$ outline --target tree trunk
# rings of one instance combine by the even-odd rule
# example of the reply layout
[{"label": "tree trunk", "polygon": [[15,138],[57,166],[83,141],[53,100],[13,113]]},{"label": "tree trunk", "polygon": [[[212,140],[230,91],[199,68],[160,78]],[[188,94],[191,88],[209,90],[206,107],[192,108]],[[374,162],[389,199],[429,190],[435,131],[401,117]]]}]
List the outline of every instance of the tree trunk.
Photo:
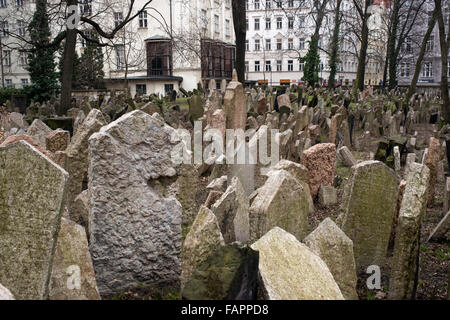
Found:
[{"label": "tree trunk", "polygon": [[447,79],[448,71],[448,42],[447,35],[445,29],[445,25],[442,12],[442,6],[441,0],[435,0],[435,4],[437,13],[437,19],[439,31],[440,38],[441,60],[442,67],[441,70],[441,94],[443,102],[442,110],[444,118],[447,123],[450,123],[450,99],[448,89],[448,77]]},{"label": "tree trunk", "polygon": [[363,18],[362,25],[361,44],[360,53],[358,59],[358,65],[356,78],[353,95],[356,99],[358,90],[363,92],[364,88],[365,73],[366,65],[366,58],[367,54],[368,42],[369,33],[367,21],[368,17],[367,15]]},{"label": "tree trunk", "polygon": [[[77,34],[77,30],[73,29],[67,28],[64,50],[63,59],[62,75],[61,92],[61,98],[59,110],[56,111],[58,115],[62,115],[66,113],[70,108],[71,103],[72,83],[73,65],[75,57],[75,51]],[[73,5],[77,5],[77,0],[67,0],[67,6]]]},{"label": "tree trunk", "polygon": [[388,40],[388,45],[389,69],[389,90],[394,89],[397,85],[397,57],[396,52],[397,30],[399,22],[400,0],[395,0],[392,13],[392,23]]},{"label": "tree trunk", "polygon": [[235,68],[237,72],[239,82],[244,83],[245,81],[245,52],[246,30],[246,15],[245,0],[232,0],[232,5],[233,21],[235,33],[236,47],[236,51]]},{"label": "tree trunk", "polygon": [[337,72],[337,68],[339,49],[339,40],[340,26],[341,18],[340,7],[343,0],[337,0],[336,4],[335,13],[334,20],[335,18],[335,22],[332,39],[330,58],[329,64],[330,68],[330,72],[328,82],[328,86],[330,90],[334,88],[335,78]]},{"label": "tree trunk", "polygon": [[406,101],[410,102],[409,101],[414,93],[415,93],[416,89],[417,82],[421,71],[423,59],[425,55],[426,45],[433,30],[436,22],[437,13],[436,8],[433,12],[432,16],[428,24],[428,27],[421,44],[421,48],[416,62],[415,71],[408,90],[406,98]]}]

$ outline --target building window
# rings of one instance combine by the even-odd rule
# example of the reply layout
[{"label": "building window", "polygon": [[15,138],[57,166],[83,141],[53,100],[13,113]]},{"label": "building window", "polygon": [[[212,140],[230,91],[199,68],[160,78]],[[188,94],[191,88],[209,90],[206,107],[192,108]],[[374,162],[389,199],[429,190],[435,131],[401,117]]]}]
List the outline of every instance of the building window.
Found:
[{"label": "building window", "polygon": [[294,19],[293,17],[289,17],[288,20],[288,27],[289,29],[293,29],[294,27]]},{"label": "building window", "polygon": [[247,61],[245,61],[245,72],[249,72],[249,62]]},{"label": "building window", "polygon": [[246,19],[246,29],[248,32],[249,28],[249,21],[250,20]]},{"label": "building window", "polygon": [[255,51],[260,51],[260,41],[259,39],[255,39]]},{"label": "building window", "polygon": [[21,7],[23,6],[23,0],[16,0],[16,6]]},{"label": "building window", "polygon": [[302,72],[304,71],[304,64],[305,63],[301,62],[299,64],[299,71]]},{"label": "building window", "polygon": [[3,50],[3,64],[6,66],[11,66],[11,51],[9,50]]},{"label": "building window", "polygon": [[260,61],[255,61],[254,66],[255,72],[260,72]]},{"label": "building window", "polygon": [[215,33],[219,33],[219,17],[218,15],[214,15],[214,31]]},{"label": "building window", "polygon": [[172,75],[172,49],[170,41],[154,41],[150,42],[147,42],[147,75],[150,76],[168,75]]},{"label": "building window", "polygon": [[172,84],[165,84],[164,86],[165,90],[165,94],[169,94],[173,92],[174,88],[174,85]]},{"label": "building window", "polygon": [[303,28],[305,27],[305,23],[306,19],[305,16],[300,16],[299,19],[299,26]]},{"label": "building window", "polygon": [[116,29],[119,25],[119,24],[123,22],[123,13],[121,12],[115,12],[114,15],[114,25]]},{"label": "building window", "polygon": [[29,83],[28,79],[21,79],[22,88],[23,87],[25,87],[29,85]]},{"label": "building window", "polygon": [[277,8],[282,8],[282,0],[278,0],[276,1],[277,5]]},{"label": "building window", "polygon": [[27,58],[28,54],[27,53],[22,51],[23,52],[19,52],[19,65],[22,66],[26,66],[28,63]]},{"label": "building window", "polygon": [[249,40],[246,40],[245,43],[245,49],[246,51],[250,51],[249,44]]},{"label": "building window", "polygon": [[282,29],[282,17],[277,17],[277,29]]},{"label": "building window", "polygon": [[86,39],[85,38],[81,38],[81,47],[84,48],[85,48],[87,43],[86,44]]},{"label": "building window", "polygon": [[230,32],[230,20],[226,19],[225,22],[225,35],[228,37],[230,37],[231,33]]},{"label": "building window", "polygon": [[266,39],[265,48],[266,51],[271,51],[271,39]]},{"label": "building window", "polygon": [[7,5],[7,1],[5,0],[0,0],[0,6],[1,8],[5,8]]},{"label": "building window", "polygon": [[116,51],[116,66],[117,70],[120,70],[125,68],[125,49],[123,45],[120,45],[115,47]]},{"label": "building window", "polygon": [[80,14],[88,16],[88,15],[92,15],[92,0],[79,0],[79,6]]},{"label": "building window", "polygon": [[245,6],[246,10],[249,10],[249,0],[246,0],[245,2]]},{"label": "building window", "polygon": [[282,39],[277,39],[277,50],[282,50]]},{"label": "building window", "polygon": [[426,44],[426,51],[429,52],[433,51],[434,47],[434,35],[430,35],[430,36]]},{"label": "building window", "polygon": [[5,79],[5,86],[8,87],[13,87],[12,79]]},{"label": "building window", "polygon": [[254,21],[254,30],[259,30],[260,28],[260,20],[259,18],[255,18]]},{"label": "building window", "polygon": [[225,0],[225,8],[230,8],[230,0]]},{"label": "building window", "polygon": [[7,21],[4,21],[0,23],[1,32],[1,36],[4,37],[8,37],[9,33],[9,25]]},{"label": "building window", "polygon": [[306,5],[306,0],[299,0],[299,7],[305,7]]},{"label": "building window", "polygon": [[266,9],[270,9],[271,8],[271,4],[272,0],[266,0]]},{"label": "building window", "polygon": [[147,93],[146,89],[146,85],[144,84],[136,84],[136,92],[140,94],[141,95],[146,95]]},{"label": "building window", "polygon": [[139,28],[147,28],[147,11],[145,10],[139,13]]},{"label": "building window", "polygon": [[423,67],[423,71],[422,76],[425,77],[432,77],[433,75],[433,69],[432,62],[425,62]]},{"label": "building window", "polygon": [[294,40],[290,38],[289,40],[288,38],[288,49],[291,50],[294,48],[293,41]]},{"label": "building window", "polygon": [[304,50],[305,48],[305,38],[300,38],[299,41],[299,48],[300,50]]},{"label": "building window", "polygon": [[412,41],[411,38],[407,37],[409,38],[406,38],[405,45],[405,50],[407,53],[411,53],[412,51],[412,44],[411,46]]},{"label": "building window", "polygon": [[265,21],[266,30],[270,30],[271,28],[271,18],[266,18]]},{"label": "building window", "polygon": [[256,10],[260,9],[260,0],[254,0],[254,9]]},{"label": "building window", "polygon": [[288,60],[288,71],[293,71],[293,60]]},{"label": "building window", "polygon": [[272,71],[271,62],[272,61],[266,61],[265,64],[265,70],[266,72],[270,72]]},{"label": "building window", "polygon": [[288,7],[290,8],[294,7],[294,0],[288,0]]},{"label": "building window", "polygon": [[282,71],[282,60],[277,60],[277,71]]},{"label": "building window", "polygon": [[408,63],[402,62],[400,66],[400,76],[403,77],[409,77],[410,75],[410,63]]},{"label": "building window", "polygon": [[201,25],[203,29],[207,29],[207,14],[206,10],[202,9],[201,12]]},{"label": "building window", "polygon": [[25,36],[25,31],[26,33],[25,26],[25,22],[20,20],[18,20],[17,23],[18,28],[18,32],[19,36]]}]

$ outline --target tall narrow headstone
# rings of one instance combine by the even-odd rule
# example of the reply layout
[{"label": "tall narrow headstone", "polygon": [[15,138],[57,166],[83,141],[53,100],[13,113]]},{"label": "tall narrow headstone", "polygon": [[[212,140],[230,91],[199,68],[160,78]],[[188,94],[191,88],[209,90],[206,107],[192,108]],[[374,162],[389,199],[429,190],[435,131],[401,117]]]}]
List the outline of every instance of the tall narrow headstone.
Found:
[{"label": "tall narrow headstone", "polygon": [[341,213],[337,221],[338,226],[342,229],[353,242],[354,248],[355,260],[358,272],[372,265],[382,266],[384,264],[397,202],[398,192],[398,181],[395,172],[380,161],[364,161],[352,167],[350,176],[344,191]]},{"label": "tall narrow headstone", "polygon": [[0,148],[0,283],[7,287],[17,299],[47,299],[49,292],[49,284],[56,241],[59,230],[63,207],[64,194],[68,177],[67,172],[25,141],[19,141],[4,147]]}]

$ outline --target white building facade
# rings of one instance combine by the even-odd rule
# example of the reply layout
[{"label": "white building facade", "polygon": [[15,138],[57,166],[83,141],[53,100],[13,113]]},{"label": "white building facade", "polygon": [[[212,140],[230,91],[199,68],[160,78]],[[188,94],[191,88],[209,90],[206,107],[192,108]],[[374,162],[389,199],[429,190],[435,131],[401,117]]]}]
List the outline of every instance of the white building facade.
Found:
[{"label": "white building facade", "polygon": [[[105,81],[107,87],[121,89],[127,87],[133,95],[138,91],[147,94],[155,93],[162,95],[182,87],[188,91],[197,88],[198,83],[207,83],[212,77],[220,83],[223,79],[230,81],[235,55],[235,39],[232,15],[231,0],[153,0],[144,11],[117,33],[112,40],[100,39],[108,44],[103,48]],[[27,70],[27,53],[20,50],[21,45],[16,35],[27,37],[27,28],[35,10],[35,0],[0,0],[0,17],[2,65],[2,82],[7,86],[22,87],[31,83]],[[80,0],[78,13],[95,21],[108,33],[127,17],[130,0]],[[65,28],[64,7],[57,16],[51,16],[51,28],[53,37]],[[131,16],[135,14],[149,1],[144,0],[135,0]],[[86,40],[78,35],[77,42],[77,51],[80,56],[86,46]],[[88,23],[80,22],[77,28],[83,31],[88,31],[92,29]],[[204,70],[211,65],[210,72]],[[52,5],[49,1],[49,12]]]}]

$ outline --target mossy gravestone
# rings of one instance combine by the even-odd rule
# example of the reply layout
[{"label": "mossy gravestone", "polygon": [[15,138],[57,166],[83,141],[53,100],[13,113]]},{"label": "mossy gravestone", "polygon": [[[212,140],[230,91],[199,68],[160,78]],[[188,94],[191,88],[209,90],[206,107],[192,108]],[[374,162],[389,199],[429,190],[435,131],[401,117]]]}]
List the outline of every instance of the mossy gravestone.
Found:
[{"label": "mossy gravestone", "polygon": [[351,170],[351,175],[344,191],[341,213],[337,221],[338,226],[342,229],[353,242],[355,259],[358,272],[365,271],[368,266],[373,265],[377,265],[381,267],[384,264],[391,231],[392,222],[394,217],[398,194],[398,187],[399,183],[394,171],[381,162],[377,161],[366,161],[353,166]]},{"label": "mossy gravestone", "polygon": [[47,299],[49,291],[49,283],[56,241],[59,230],[65,189],[68,176],[67,172],[53,162],[47,157],[25,141],[19,141],[0,149],[0,283],[7,287],[17,299]]}]

